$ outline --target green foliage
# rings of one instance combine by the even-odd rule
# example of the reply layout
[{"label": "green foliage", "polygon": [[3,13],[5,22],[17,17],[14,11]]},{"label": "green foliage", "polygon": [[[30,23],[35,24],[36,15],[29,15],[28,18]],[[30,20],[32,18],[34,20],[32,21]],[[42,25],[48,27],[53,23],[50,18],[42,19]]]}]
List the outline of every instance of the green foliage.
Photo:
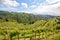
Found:
[{"label": "green foliage", "polygon": [[0,30],[0,35],[4,35],[8,33],[7,32],[6,30]]},{"label": "green foliage", "polygon": [[15,36],[19,34],[19,32],[18,32],[15,30],[10,32],[10,37],[11,37]]},{"label": "green foliage", "polygon": [[60,35],[59,35],[55,37],[54,40],[60,40]]},{"label": "green foliage", "polygon": [[[20,13],[12,12],[0,11],[0,40],[4,40],[2,39],[6,40],[4,39],[8,40],[9,36],[10,38],[10,40],[17,40],[18,38],[18,40],[23,38],[24,40],[28,38],[30,38],[30,40],[39,40],[37,39],[41,40],[39,39],[44,40],[60,40],[60,17],[53,17],[49,16],[47,19],[47,16],[45,20],[45,16],[43,17],[42,17],[38,15],[29,14],[25,13]],[[50,17],[51,17],[51,18],[50,19]],[[39,37],[38,38],[38,36],[39,36]],[[6,37],[6,38],[5,39],[5,37]]]},{"label": "green foliage", "polygon": [[[46,20],[46,18],[48,19],[54,17],[54,16],[52,16],[50,17],[50,16],[47,16],[47,15],[45,16],[44,15],[33,15],[33,14],[28,14],[28,13],[21,13],[21,12],[19,13],[17,12],[0,11],[0,22],[2,20],[2,23],[3,21],[8,21],[8,22],[15,22],[15,21],[19,23],[24,23],[25,24],[28,23],[28,24],[33,24],[35,21],[43,19]],[[47,17],[46,17],[47,16]]]}]

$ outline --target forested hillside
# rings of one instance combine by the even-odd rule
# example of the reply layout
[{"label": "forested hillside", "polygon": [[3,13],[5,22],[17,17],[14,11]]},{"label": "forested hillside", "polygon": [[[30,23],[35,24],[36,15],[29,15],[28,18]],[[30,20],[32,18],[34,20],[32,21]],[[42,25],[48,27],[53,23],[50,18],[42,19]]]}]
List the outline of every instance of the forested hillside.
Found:
[{"label": "forested hillside", "polygon": [[19,12],[21,13],[14,12],[2,11],[0,11],[0,40],[60,40],[60,17],[58,16],[42,15],[37,15],[24,13]]},{"label": "forested hillside", "polygon": [[38,20],[45,19],[45,20],[51,18],[55,17],[54,16],[46,15],[37,15],[31,14],[20,12],[21,13],[16,12],[12,12],[4,11],[0,11],[0,20],[3,21],[13,21],[11,22],[15,21],[19,23],[28,23],[29,24]]}]

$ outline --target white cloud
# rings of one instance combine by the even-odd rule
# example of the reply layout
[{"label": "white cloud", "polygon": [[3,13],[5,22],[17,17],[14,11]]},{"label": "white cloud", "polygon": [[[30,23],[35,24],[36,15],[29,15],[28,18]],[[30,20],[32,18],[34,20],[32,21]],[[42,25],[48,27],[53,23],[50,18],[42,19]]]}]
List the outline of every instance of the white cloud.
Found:
[{"label": "white cloud", "polygon": [[31,13],[30,11],[16,11],[19,12]]},{"label": "white cloud", "polygon": [[21,4],[23,7],[28,8],[28,7],[27,3],[21,3]]},{"label": "white cloud", "polygon": [[29,11],[23,11],[26,13],[32,13]]},{"label": "white cloud", "polygon": [[54,3],[60,1],[60,0],[46,0],[46,2],[50,3]]},{"label": "white cloud", "polygon": [[[58,2],[58,3],[50,5],[44,4],[45,5],[42,4],[37,7],[38,8],[33,9],[33,12],[41,14],[45,14],[54,15],[60,15],[60,2]],[[55,2],[60,1],[58,0]],[[49,2],[50,2],[50,1],[49,0]]]},{"label": "white cloud", "polygon": [[37,7],[36,6],[36,5],[32,5],[31,8]]},{"label": "white cloud", "polygon": [[15,7],[19,5],[18,1],[17,3],[16,0],[0,0],[0,5],[10,6],[14,6]]},{"label": "white cloud", "polygon": [[12,11],[15,12],[19,10],[21,10],[13,7],[3,7],[5,8],[0,8],[0,10],[8,11]]},{"label": "white cloud", "polygon": [[[14,10],[18,12],[27,12],[27,13],[31,13],[31,12],[40,14],[59,15],[60,16],[60,0],[47,0],[44,2],[45,3],[37,4],[38,3],[38,0],[35,0],[35,1],[31,2],[32,5],[30,6],[32,8],[32,10],[31,9],[29,9],[29,7],[28,7],[27,3],[21,3],[22,6],[24,6],[22,8],[24,7],[24,8],[27,8],[26,11],[21,11],[20,9],[19,10],[15,8],[8,7],[8,8],[0,8],[1,10]],[[16,0],[0,0],[0,5],[4,4],[3,5],[6,5],[6,6],[14,6],[15,7],[19,5],[19,3]],[[32,0],[29,0],[29,1],[32,1]],[[39,5],[39,6],[36,6],[36,5]],[[56,2],[57,2],[57,3]],[[32,3],[33,3],[33,4]],[[36,3],[36,4],[35,4]],[[55,3],[55,4],[54,4]],[[35,8],[34,7],[35,7]],[[34,9],[33,8],[34,8]],[[29,9],[29,10],[28,9]]]}]

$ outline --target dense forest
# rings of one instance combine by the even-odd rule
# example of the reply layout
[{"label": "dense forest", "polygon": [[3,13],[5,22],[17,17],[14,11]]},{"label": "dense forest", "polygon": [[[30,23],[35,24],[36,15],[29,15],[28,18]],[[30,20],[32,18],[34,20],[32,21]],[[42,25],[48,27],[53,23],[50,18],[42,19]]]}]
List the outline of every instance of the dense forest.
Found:
[{"label": "dense forest", "polygon": [[20,12],[12,12],[4,11],[0,11],[0,40],[60,40],[60,16],[56,16],[46,15],[41,15],[31,14]]}]

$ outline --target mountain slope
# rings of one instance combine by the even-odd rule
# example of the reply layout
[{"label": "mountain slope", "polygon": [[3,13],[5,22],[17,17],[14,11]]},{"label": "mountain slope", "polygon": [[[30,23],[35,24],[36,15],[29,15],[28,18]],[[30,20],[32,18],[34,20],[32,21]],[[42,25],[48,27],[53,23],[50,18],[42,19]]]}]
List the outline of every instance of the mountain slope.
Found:
[{"label": "mountain slope", "polygon": [[0,20],[5,21],[15,21],[19,23],[26,23],[30,24],[35,22],[35,21],[44,19],[44,20],[52,18],[54,18],[54,16],[46,15],[37,15],[31,14],[20,12],[21,13],[16,12],[12,12],[4,11],[0,11]]}]

